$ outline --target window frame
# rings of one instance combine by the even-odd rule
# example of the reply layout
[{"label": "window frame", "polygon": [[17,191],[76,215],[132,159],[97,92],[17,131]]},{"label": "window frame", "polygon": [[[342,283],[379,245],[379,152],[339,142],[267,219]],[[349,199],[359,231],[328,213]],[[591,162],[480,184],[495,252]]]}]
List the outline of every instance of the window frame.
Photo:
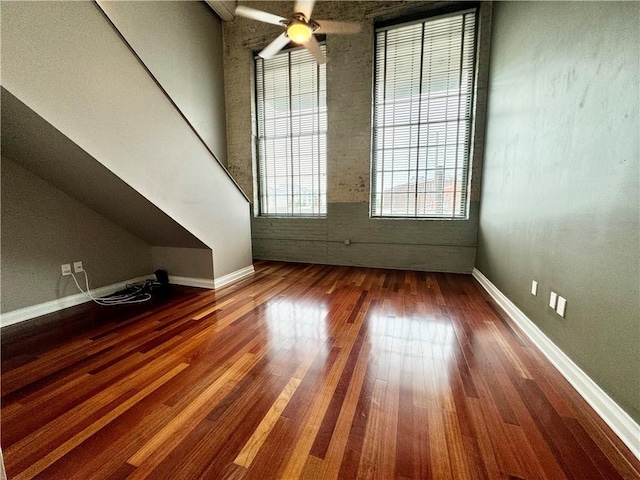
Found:
[{"label": "window frame", "polygon": [[[276,212],[269,214],[263,203],[269,197],[264,194],[264,183],[263,178],[265,167],[265,161],[261,153],[260,143],[262,138],[267,138],[261,136],[261,124],[259,88],[258,82],[264,82],[264,70],[261,77],[258,76],[258,61],[263,62],[263,69],[265,60],[258,56],[259,51],[254,51],[253,67],[254,91],[254,100],[255,138],[254,163],[256,198],[254,212],[254,216],[263,218],[310,219],[326,219],[328,206],[327,197],[328,182],[327,163],[327,128],[323,130],[319,128],[314,130],[312,135],[324,137],[324,145],[318,145],[318,151],[324,151],[324,158],[318,159],[325,164],[316,165],[312,170],[317,173],[320,183],[324,175],[324,188],[313,192],[312,196],[318,197],[319,205],[317,213],[296,213],[292,205],[291,213]],[[325,126],[327,121],[327,108],[326,95],[327,91],[326,72],[326,66],[317,64],[316,59],[312,60],[316,68],[316,75],[317,87],[316,91],[318,108],[312,114],[317,115],[321,114],[323,108],[325,117]],[[290,57],[287,69],[289,80],[288,88],[289,92],[289,102],[291,102],[291,53],[302,50],[307,51],[304,47],[293,44],[282,49],[276,56],[286,54]],[[324,106],[322,109],[320,97],[322,90],[320,68],[324,69]],[[322,50],[326,53],[326,39],[324,35],[316,36]],[[293,151],[291,141],[295,137],[291,132],[291,125],[289,125],[289,132],[287,136],[288,146]],[[289,201],[293,202],[295,195],[292,188],[292,192],[287,194]],[[289,122],[291,122],[291,103],[289,103]],[[286,159],[290,162],[295,161],[293,155]],[[291,179],[294,175],[292,170],[289,174]],[[323,122],[319,121],[318,126]],[[307,52],[311,58],[311,54]]]},{"label": "window frame", "polygon": [[[438,220],[442,221],[453,220],[468,220],[470,212],[472,173],[478,95],[477,86],[479,71],[479,55],[480,2],[470,2],[469,3],[447,6],[424,12],[415,13],[402,17],[380,21],[374,24],[372,79],[372,128],[370,173],[371,177],[370,186],[370,200],[369,217],[374,220]],[[474,20],[471,62],[472,70],[469,92],[469,124],[466,143],[467,153],[462,171],[462,178],[463,188],[460,192],[464,199],[462,203],[462,213],[457,216],[455,207],[457,195],[454,188],[451,215],[418,214],[418,210],[414,207],[413,212],[408,214],[390,214],[375,211],[378,198],[376,189],[378,178],[377,171],[376,154],[385,150],[376,148],[381,139],[377,136],[378,124],[378,92],[380,87],[385,88],[387,70],[385,57],[384,78],[379,80],[377,74],[379,39],[380,32],[418,24],[427,24],[431,21],[472,13]],[[425,123],[421,115],[417,124],[418,128]],[[424,37],[420,55],[425,56]],[[421,193],[416,186],[415,197]],[[421,77],[424,72],[424,66],[421,66]],[[466,32],[463,27],[462,36]],[[461,128],[459,122],[456,128]],[[424,168],[425,175],[428,170]]]}]

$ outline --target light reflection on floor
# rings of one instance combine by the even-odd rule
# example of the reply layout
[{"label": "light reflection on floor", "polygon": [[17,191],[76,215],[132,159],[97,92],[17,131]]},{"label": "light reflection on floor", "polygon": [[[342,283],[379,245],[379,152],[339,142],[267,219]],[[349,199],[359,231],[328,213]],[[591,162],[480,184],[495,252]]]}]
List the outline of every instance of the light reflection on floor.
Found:
[{"label": "light reflection on floor", "polygon": [[268,302],[264,315],[264,319],[266,327],[266,332],[269,342],[282,348],[288,350],[289,361],[302,363],[312,357],[320,349],[324,349],[324,356],[328,355],[331,346],[325,344],[328,338],[327,329],[327,322],[328,308],[326,302],[306,302],[298,300],[290,300],[282,296]]},{"label": "light reflection on floor", "polygon": [[[450,375],[456,372],[458,357],[462,353],[452,321],[448,316],[427,311],[423,302],[414,303],[407,308],[386,302],[369,306],[363,325],[365,341],[370,343],[371,356],[378,364],[377,378],[399,378],[402,388],[412,389],[417,402],[423,403],[425,392],[433,399],[450,396]],[[308,300],[303,297],[289,298],[284,294],[268,302],[263,315],[266,334],[270,341],[287,350],[289,359],[295,362],[304,362],[319,354],[326,359],[333,344],[331,323],[341,310],[331,303],[333,296],[328,295],[320,300]],[[402,309],[411,316],[397,315]],[[401,371],[407,371],[407,375],[396,375]]]}]

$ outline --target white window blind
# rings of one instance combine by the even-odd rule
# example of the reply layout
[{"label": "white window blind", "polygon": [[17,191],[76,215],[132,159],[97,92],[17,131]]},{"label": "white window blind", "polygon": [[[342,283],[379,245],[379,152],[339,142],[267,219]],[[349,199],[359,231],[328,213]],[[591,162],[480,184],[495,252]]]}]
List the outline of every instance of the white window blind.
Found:
[{"label": "white window blind", "polygon": [[[326,132],[327,128],[326,101],[326,74],[325,65],[319,65],[306,49],[283,51],[268,61],[256,56],[256,87],[258,146],[257,150],[258,164],[260,215],[269,216],[326,216]],[[325,52],[325,45],[321,45],[321,50]]]},{"label": "white window blind", "polygon": [[474,10],[446,16],[432,18],[422,22],[382,28],[376,31],[374,121],[372,168],[372,216],[458,218],[467,218],[467,193],[468,189],[475,71],[475,50],[476,14]]}]

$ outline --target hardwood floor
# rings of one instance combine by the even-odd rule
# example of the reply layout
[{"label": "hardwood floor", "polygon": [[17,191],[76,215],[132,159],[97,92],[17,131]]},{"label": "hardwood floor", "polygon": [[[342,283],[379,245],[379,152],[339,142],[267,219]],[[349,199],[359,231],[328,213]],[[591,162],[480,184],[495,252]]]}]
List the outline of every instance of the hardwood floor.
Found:
[{"label": "hardwood floor", "polygon": [[9,478],[86,479],[270,479],[376,478],[381,479],[597,479],[640,478],[640,463],[562,377],[490,300],[471,276],[266,262],[257,262],[254,277],[214,292],[181,288],[170,297],[148,305],[123,308],[86,305],[47,317],[34,326],[18,325],[2,329],[2,448]]}]

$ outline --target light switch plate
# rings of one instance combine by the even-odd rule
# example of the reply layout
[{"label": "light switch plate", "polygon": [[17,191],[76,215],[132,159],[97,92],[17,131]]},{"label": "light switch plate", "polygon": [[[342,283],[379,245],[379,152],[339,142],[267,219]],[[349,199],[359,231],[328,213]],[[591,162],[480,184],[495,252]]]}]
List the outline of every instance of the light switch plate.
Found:
[{"label": "light switch plate", "polygon": [[549,305],[552,309],[555,309],[556,307],[558,294],[552,291],[550,294]]},{"label": "light switch plate", "polygon": [[561,317],[565,317],[566,304],[567,302],[565,298],[561,296],[559,296],[557,300],[557,304],[556,311]]},{"label": "light switch plate", "polygon": [[531,294],[535,296],[537,295],[538,282],[536,281],[532,281],[531,288]]}]

